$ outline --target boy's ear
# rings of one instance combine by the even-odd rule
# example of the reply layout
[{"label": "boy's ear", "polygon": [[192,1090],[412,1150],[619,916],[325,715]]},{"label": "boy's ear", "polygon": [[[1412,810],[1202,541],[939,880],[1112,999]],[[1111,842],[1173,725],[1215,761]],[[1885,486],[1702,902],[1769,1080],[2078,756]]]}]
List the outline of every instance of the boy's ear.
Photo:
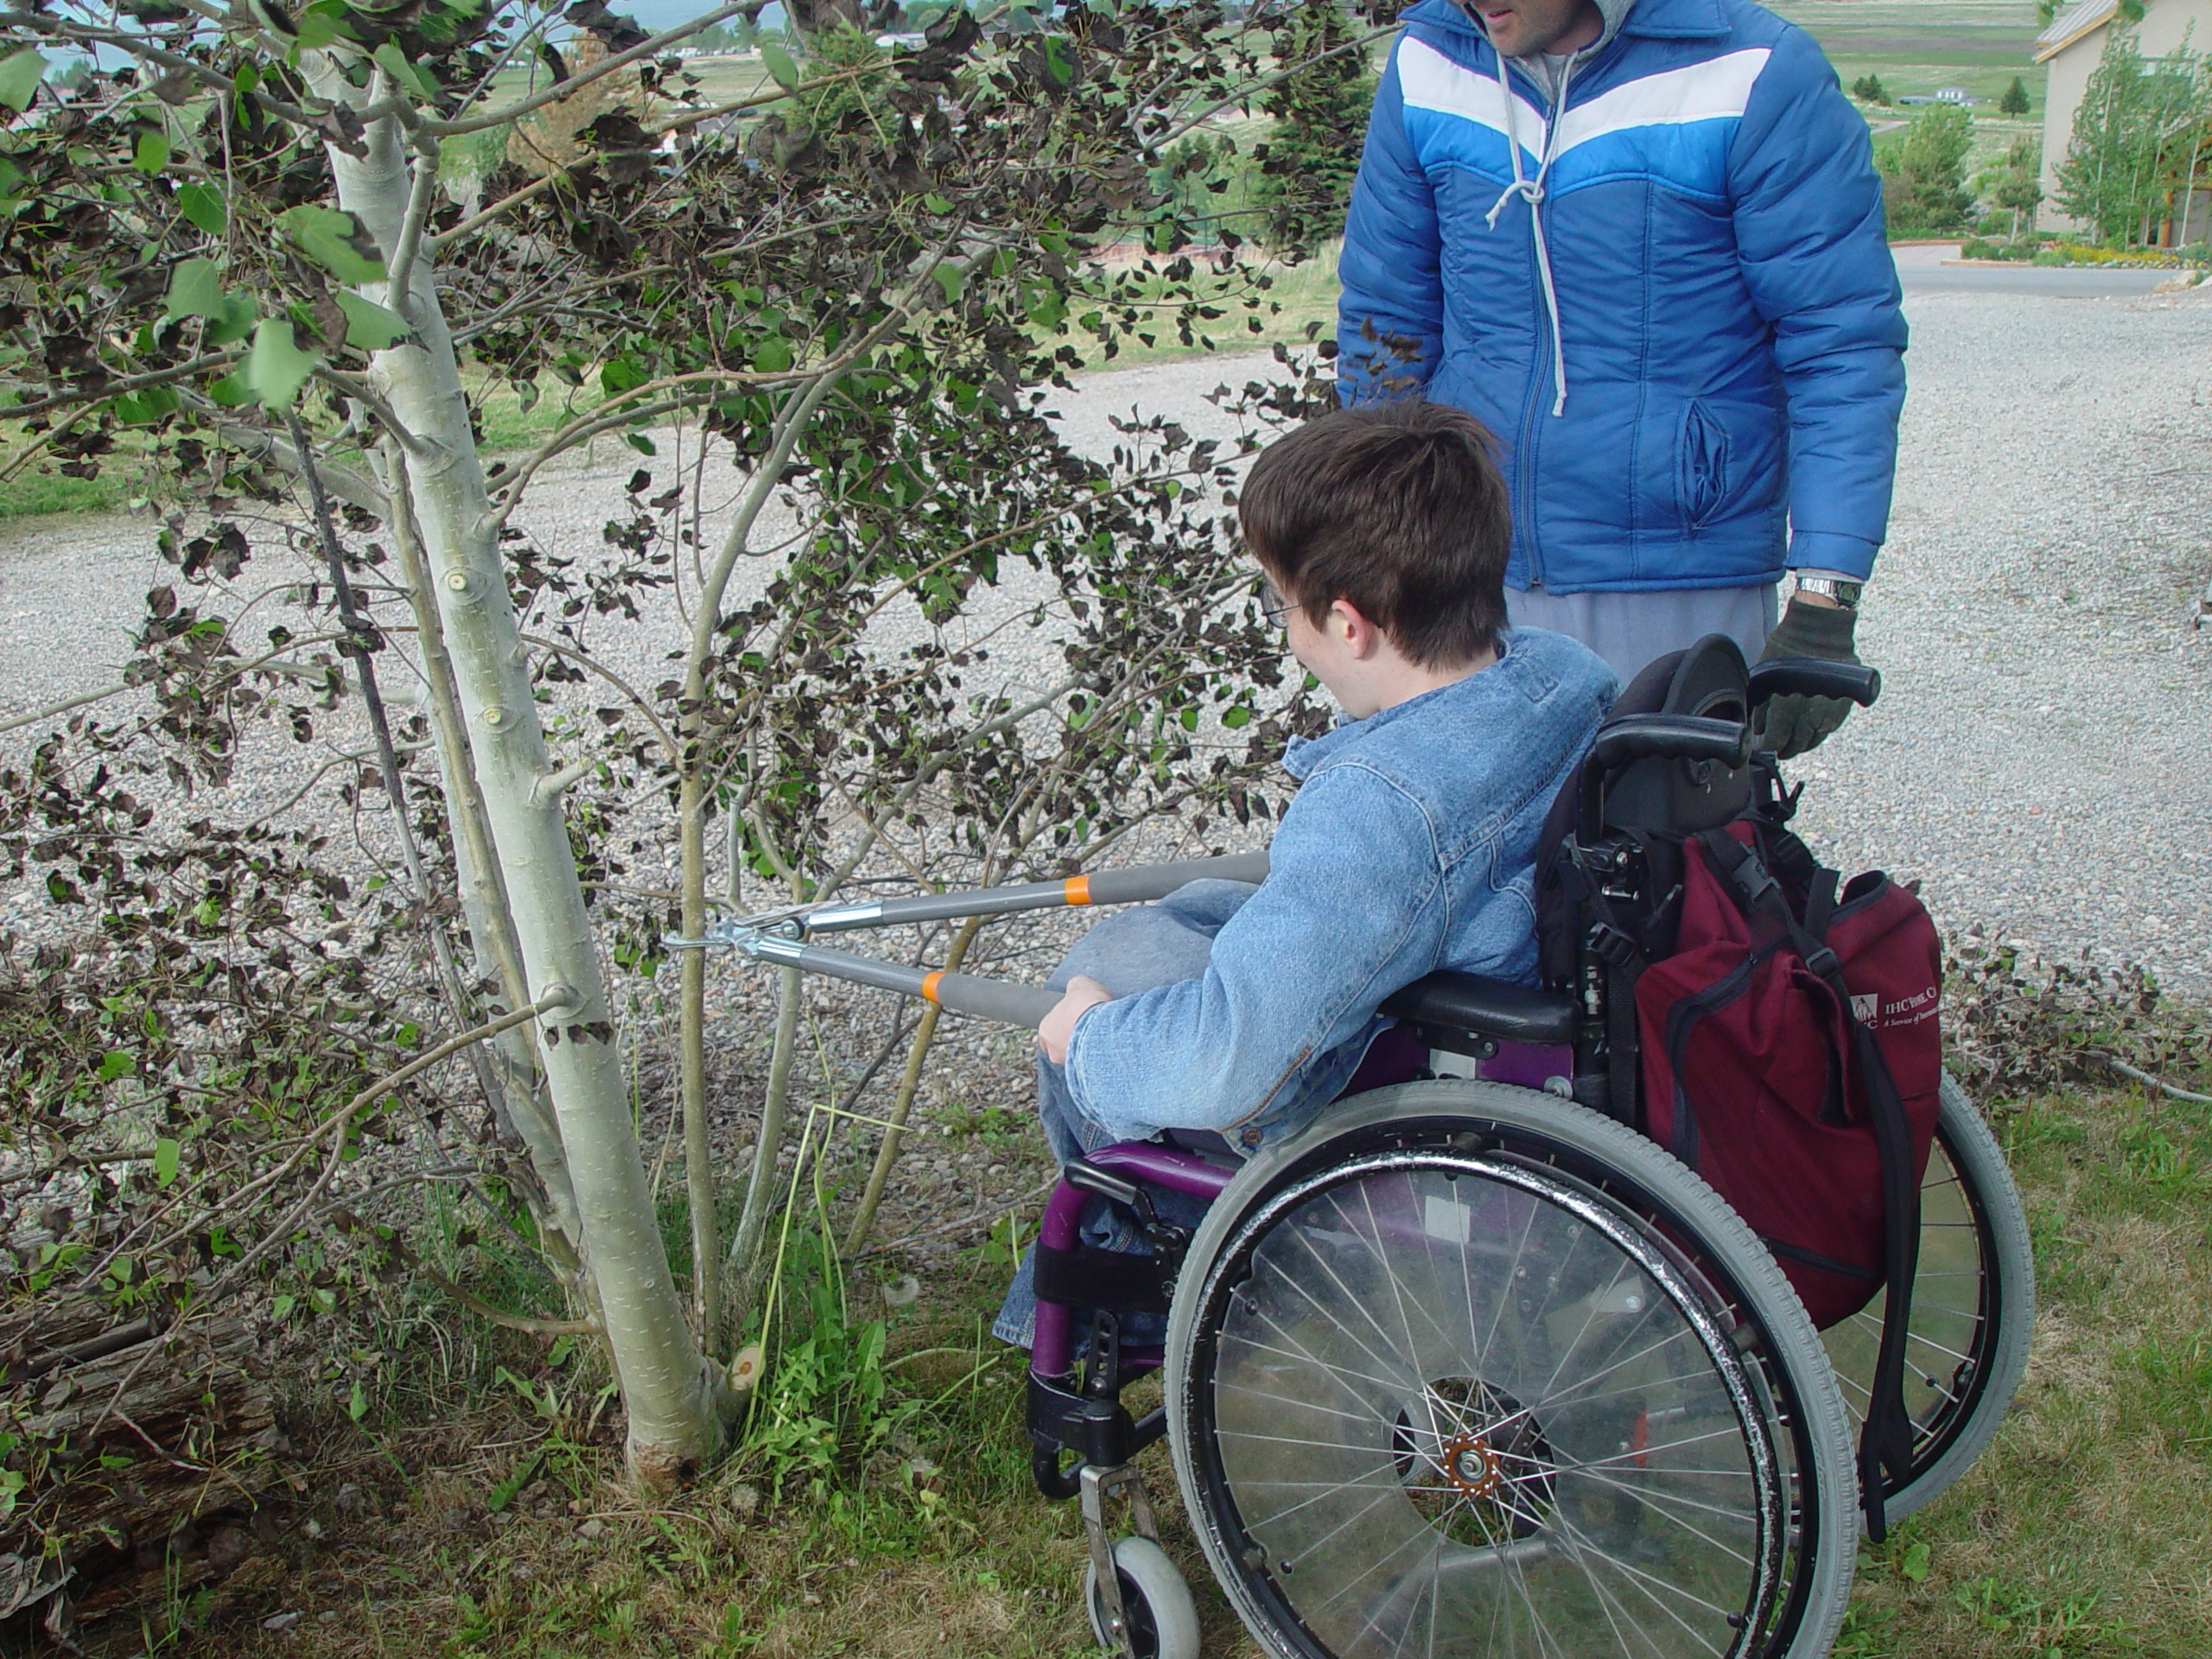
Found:
[{"label": "boy's ear", "polygon": [[1363,659],[1371,656],[1387,641],[1387,636],[1378,625],[1370,619],[1350,600],[1340,597],[1332,602],[1330,619],[1342,628],[1345,644],[1356,658]]}]

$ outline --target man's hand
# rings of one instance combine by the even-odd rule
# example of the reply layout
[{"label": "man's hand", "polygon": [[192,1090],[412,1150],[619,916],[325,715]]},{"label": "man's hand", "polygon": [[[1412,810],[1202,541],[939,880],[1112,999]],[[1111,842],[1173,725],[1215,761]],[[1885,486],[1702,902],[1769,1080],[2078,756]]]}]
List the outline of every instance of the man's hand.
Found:
[{"label": "man's hand", "polygon": [[[1815,595],[1798,594],[1792,596],[1785,614],[1769,637],[1760,659],[1799,657],[1859,663],[1854,648],[1856,610]],[[1811,750],[1840,726],[1853,705],[1844,698],[1777,695],[1764,702],[1755,744],[1787,759]]]},{"label": "man's hand", "polygon": [[1065,1065],[1068,1048],[1077,1020],[1090,1008],[1114,999],[1103,985],[1085,975],[1073,976],[1060,1002],[1046,1016],[1037,1029],[1039,1046],[1053,1064]]}]

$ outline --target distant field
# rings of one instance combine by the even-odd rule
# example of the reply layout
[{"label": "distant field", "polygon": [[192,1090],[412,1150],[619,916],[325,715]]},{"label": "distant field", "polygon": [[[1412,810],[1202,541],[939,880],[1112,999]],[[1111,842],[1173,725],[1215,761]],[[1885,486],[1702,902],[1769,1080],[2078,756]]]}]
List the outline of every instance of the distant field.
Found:
[{"label": "distant field", "polygon": [[1891,96],[1931,94],[1942,86],[1959,86],[1987,103],[1974,112],[1980,121],[2017,75],[2023,78],[2032,101],[2029,120],[2040,123],[2045,73],[2032,63],[2034,41],[2041,28],[2031,0],[1769,0],[1769,9],[1806,29],[1819,41],[1847,86],[1868,73],[1878,75]]}]

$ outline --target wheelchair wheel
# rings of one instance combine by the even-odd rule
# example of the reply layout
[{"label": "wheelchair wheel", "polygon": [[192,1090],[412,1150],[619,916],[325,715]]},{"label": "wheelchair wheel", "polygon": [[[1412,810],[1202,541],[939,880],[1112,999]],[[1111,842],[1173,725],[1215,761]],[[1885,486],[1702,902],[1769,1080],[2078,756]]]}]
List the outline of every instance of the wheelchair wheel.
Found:
[{"label": "wheelchair wheel", "polygon": [[1179,1478],[1208,1561],[1261,1647],[1282,1659],[1540,1655],[1548,1659],[1707,1659],[1714,1655],[1815,1659],[1827,1653],[1850,1591],[1856,1555],[1855,1483],[1848,1421],[1820,1341],[1767,1251],[1697,1177],[1662,1149],[1609,1120],[1548,1095],[1491,1084],[1449,1080],[1402,1085],[1338,1104],[1316,1127],[1255,1159],[1217,1202],[1187,1255],[1171,1310],[1167,1362],[1169,1433]]},{"label": "wheelchair wheel", "polygon": [[[1942,1081],[1941,1115],[1922,1191],[1923,1219],[1906,1358],[1906,1404],[1916,1427],[1915,1456],[1909,1478],[1885,1493],[1887,1518],[1894,1524],[1940,1495],[1980,1455],[2005,1415],[2025,1370],[2034,1320],[2034,1265],[2024,1206],[1999,1146],[1979,1111],[1948,1077]],[[1859,1313],[1823,1333],[1854,1427],[1864,1417],[1876,1363],[1886,1297],[1881,1294]]]},{"label": "wheelchair wheel", "polygon": [[[1159,1544],[1146,1537],[1128,1535],[1115,1541],[1113,1557],[1128,1631],[1128,1652],[1134,1659],[1199,1659],[1199,1630],[1195,1605],[1186,1583]],[[1094,1566],[1086,1572],[1085,1600],[1096,1643],[1112,1654],[1120,1652],[1109,1632]]]}]

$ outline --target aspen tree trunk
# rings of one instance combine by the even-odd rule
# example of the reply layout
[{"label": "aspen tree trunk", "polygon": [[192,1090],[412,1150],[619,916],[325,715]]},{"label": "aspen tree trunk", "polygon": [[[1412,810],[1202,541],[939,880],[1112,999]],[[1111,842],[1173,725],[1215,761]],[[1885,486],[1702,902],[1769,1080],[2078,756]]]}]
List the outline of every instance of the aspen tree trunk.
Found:
[{"label": "aspen tree trunk", "polygon": [[[665,1486],[713,1459],[723,1446],[723,1382],[690,1328],[661,1241],[632,1121],[605,987],[537,709],[454,352],[426,256],[387,283],[366,284],[366,296],[399,313],[416,328],[412,341],[372,358],[372,385],[418,445],[405,467],[408,493],[465,721],[474,777],[503,880],[531,997],[564,988],[564,1007],[541,1017],[540,1052],[568,1166],[585,1260],[628,1415],[628,1459],[632,1478],[646,1487]],[[391,261],[404,246],[412,175],[400,124],[389,117],[369,127],[365,156],[329,149],[340,203]],[[305,67],[320,95],[359,107],[391,90],[380,73],[356,89],[326,54],[307,54]]]}]

